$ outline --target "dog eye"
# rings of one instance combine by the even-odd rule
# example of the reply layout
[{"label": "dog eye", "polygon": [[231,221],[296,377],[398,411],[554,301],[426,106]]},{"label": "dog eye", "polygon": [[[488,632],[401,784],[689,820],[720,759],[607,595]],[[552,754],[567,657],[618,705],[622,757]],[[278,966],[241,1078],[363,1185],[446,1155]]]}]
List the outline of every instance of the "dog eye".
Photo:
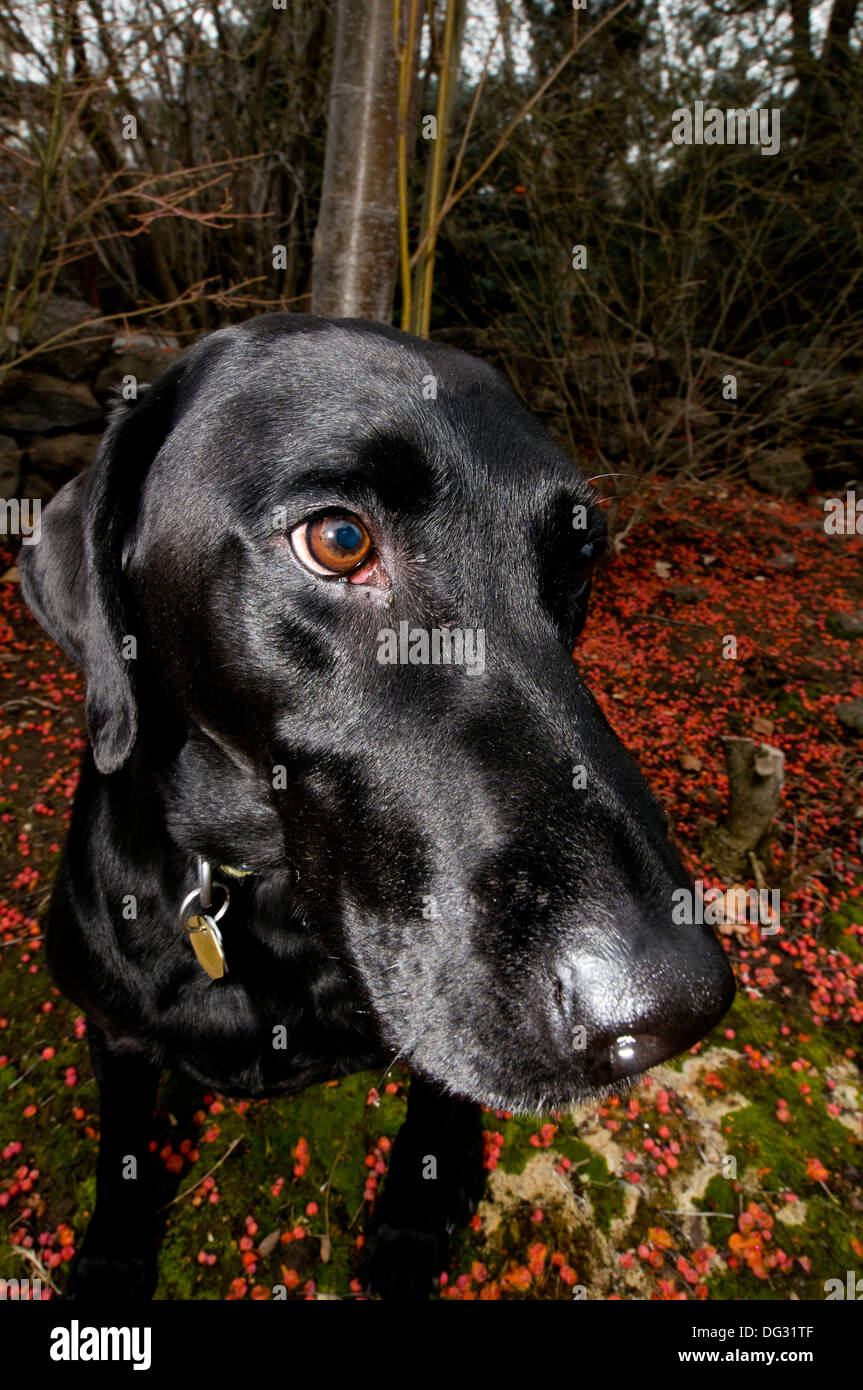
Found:
[{"label": "dog eye", "polygon": [[603,543],[593,540],[584,544],[577,553],[571,568],[572,577],[579,586],[583,586],[592,575],[600,558],[604,552],[605,547]]},{"label": "dog eye", "polygon": [[351,513],[331,513],[302,523],[291,532],[291,542],[299,560],[315,573],[331,576],[348,576],[361,566],[368,557],[372,546],[371,537],[362,522]]}]

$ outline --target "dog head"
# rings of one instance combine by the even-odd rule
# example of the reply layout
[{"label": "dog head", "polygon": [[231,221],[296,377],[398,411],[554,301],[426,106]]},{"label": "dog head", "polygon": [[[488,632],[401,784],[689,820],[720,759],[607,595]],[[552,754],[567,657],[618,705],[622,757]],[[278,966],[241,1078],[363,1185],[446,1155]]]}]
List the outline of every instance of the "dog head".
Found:
[{"label": "dog head", "polygon": [[673,893],[689,886],[651,793],[579,676],[571,651],[586,617],[591,568],[606,544],[601,512],[573,466],[492,369],[459,352],[368,323],[269,314],[209,336],[111,421],[95,467],[66,486],[44,515],[42,542],[21,555],[24,593],[36,617],[87,674],[86,716],[96,765],[108,777],[147,767],[161,774],[171,835],[186,850],[257,871],[294,870],[293,908],[360,977],[382,1040],[424,1074],[462,1094],[504,1108],[560,1107],[686,1049],[718,1021],[734,995],[731,971],[709,928],[673,923]]}]

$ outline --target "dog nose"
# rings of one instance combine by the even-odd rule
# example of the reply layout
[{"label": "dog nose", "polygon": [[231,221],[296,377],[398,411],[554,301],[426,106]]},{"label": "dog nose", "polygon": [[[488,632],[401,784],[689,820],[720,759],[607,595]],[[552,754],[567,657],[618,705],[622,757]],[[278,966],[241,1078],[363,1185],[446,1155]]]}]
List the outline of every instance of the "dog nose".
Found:
[{"label": "dog nose", "polygon": [[614,1081],[635,1075],[673,1057],[692,1044],[679,1037],[645,1033],[639,1034],[623,1033],[615,1037],[601,1037],[590,1042],[586,1050],[586,1069],[595,1085],[607,1085]]},{"label": "dog nose", "polygon": [[686,1051],[715,1025],[731,1005],[735,988],[733,975],[724,952],[711,935],[691,944],[691,954],[654,959],[649,954],[625,971],[615,962],[594,955],[576,956],[574,961],[558,964],[554,984],[555,1030],[557,1037],[594,1085],[601,1086],[635,1075]]}]

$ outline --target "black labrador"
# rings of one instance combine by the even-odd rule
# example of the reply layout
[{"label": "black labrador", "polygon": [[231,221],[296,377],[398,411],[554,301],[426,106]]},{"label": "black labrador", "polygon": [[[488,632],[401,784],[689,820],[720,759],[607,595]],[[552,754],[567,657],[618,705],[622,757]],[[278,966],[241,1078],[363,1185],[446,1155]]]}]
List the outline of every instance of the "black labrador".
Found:
[{"label": "black labrador", "polygon": [[627,1078],[689,1047],[717,1022],[733,999],[733,974],[709,928],[672,923],[672,892],[689,884],[652,795],[580,678],[570,653],[585,620],[592,567],[605,545],[603,517],[583,479],[493,369],[459,351],[368,322],[272,313],[210,335],[111,419],[95,466],[66,485],[44,514],[42,540],[20,554],[23,592],[36,618],[86,674],[87,753],[47,925],[49,965],[57,985],[85,1011],[102,1104],[97,1204],[69,1284],[72,1296],[152,1295],[156,1261],[147,1148],[158,1075],[167,1066],[229,1096],[264,1096],[402,1060],[413,1070],[408,1111],[364,1248],[363,1281],[386,1296],[426,1296],[446,1261],[448,1232],[468,1218],[483,1185],[479,1105],[538,1112],[628,1086]]}]

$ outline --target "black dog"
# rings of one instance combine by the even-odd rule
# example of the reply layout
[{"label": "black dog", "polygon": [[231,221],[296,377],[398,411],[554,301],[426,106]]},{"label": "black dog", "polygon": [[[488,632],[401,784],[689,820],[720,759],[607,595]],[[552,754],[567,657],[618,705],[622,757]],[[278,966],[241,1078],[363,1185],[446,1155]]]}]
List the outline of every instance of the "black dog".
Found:
[{"label": "black dog", "polygon": [[[401,1058],[414,1070],[408,1110],[365,1249],[364,1281],[384,1293],[427,1294],[445,1262],[447,1233],[477,1202],[482,1176],[478,1103],[520,1111],[569,1106],[687,1048],[719,1020],[734,995],[730,968],[708,928],[672,925],[672,891],[688,884],[650,792],[580,679],[570,653],[586,616],[590,568],[604,547],[604,522],[584,481],[493,370],[459,352],[370,323],[269,314],[211,335],[111,421],[95,467],[68,484],[46,511],[42,542],[21,552],[23,593],[41,624],[86,673],[90,742],[47,927],[50,969],[59,987],[86,1011],[102,1109],[97,1205],[70,1284],[73,1295],[152,1294],[156,1271],[146,1159],[157,1077],[167,1065],[231,1096],[289,1091]],[[126,1156],[139,1155],[139,1180],[123,1180]]]}]

